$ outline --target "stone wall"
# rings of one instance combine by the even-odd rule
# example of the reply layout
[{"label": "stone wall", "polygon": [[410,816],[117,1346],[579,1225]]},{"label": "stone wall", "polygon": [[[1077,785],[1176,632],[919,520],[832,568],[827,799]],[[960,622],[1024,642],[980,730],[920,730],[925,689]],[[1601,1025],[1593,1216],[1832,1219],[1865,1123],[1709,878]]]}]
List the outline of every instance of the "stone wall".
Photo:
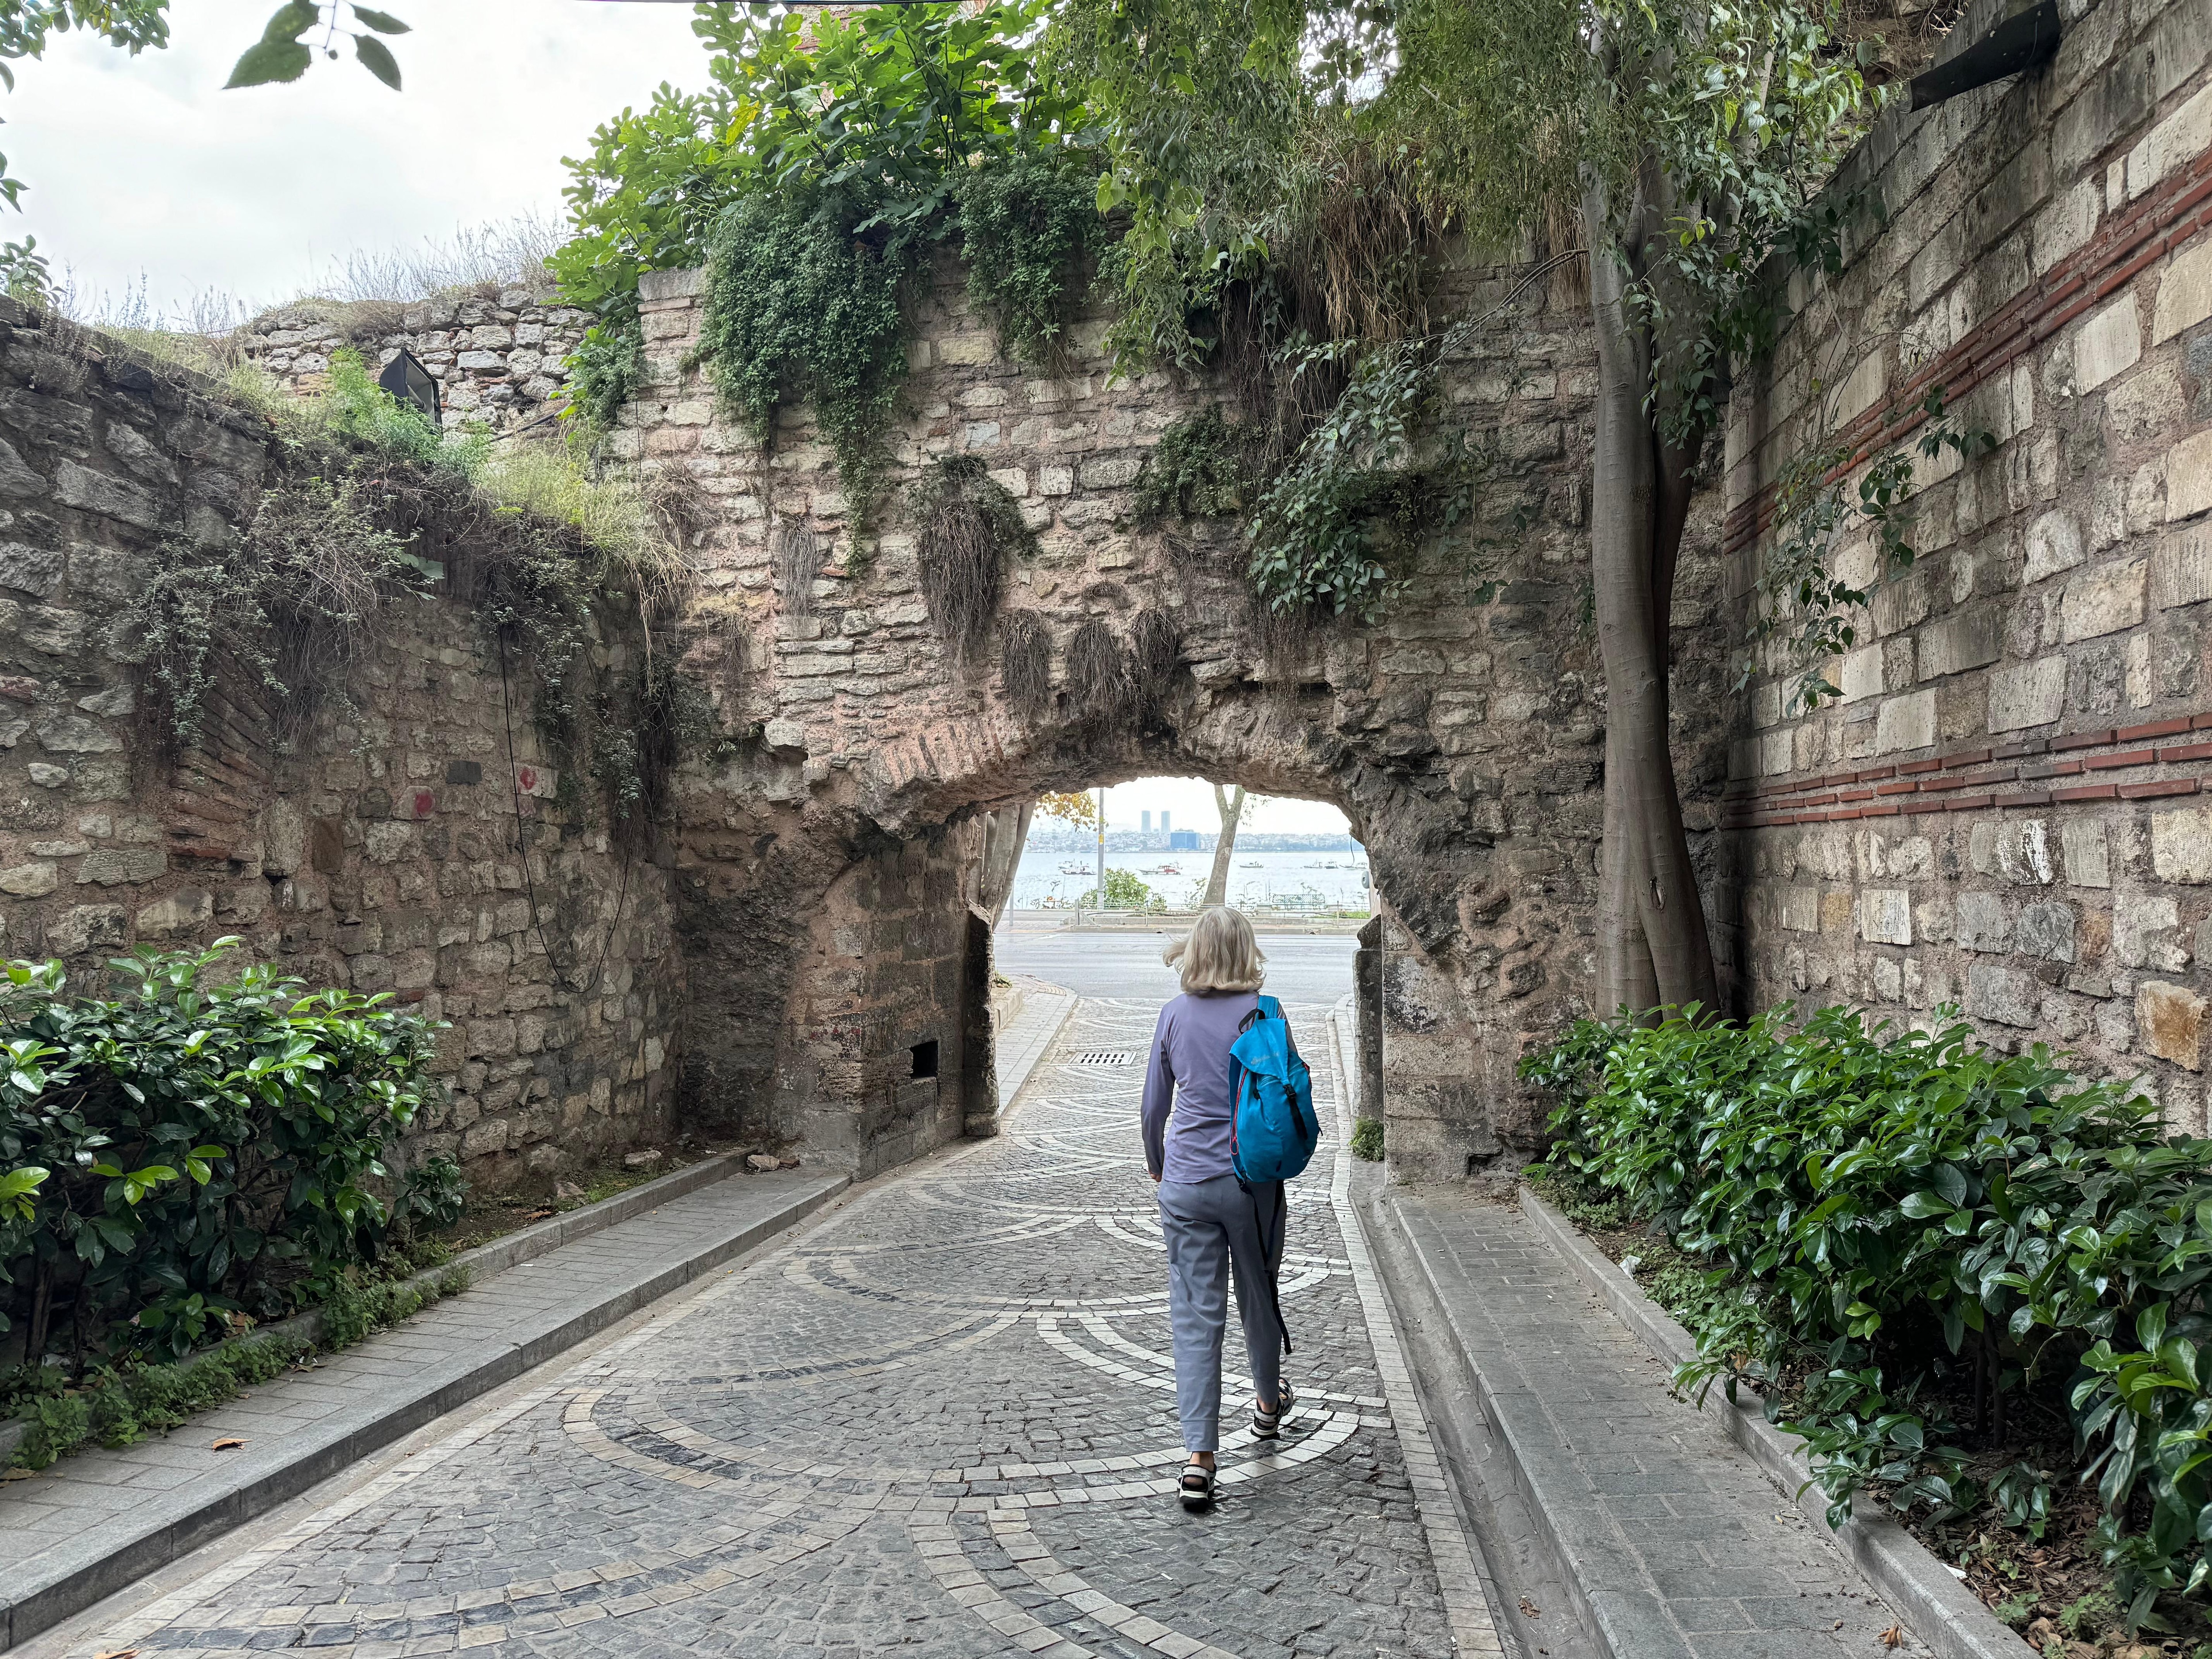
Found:
[{"label": "stone wall", "polygon": [[[1411,549],[1401,562],[1413,586],[1380,626],[1285,633],[1254,613],[1233,526],[1134,524],[1132,487],[1163,428],[1219,395],[1161,375],[1112,384],[1094,316],[1074,329],[1072,368],[1052,376],[1006,360],[949,266],[918,300],[912,374],[892,443],[895,481],[872,525],[858,525],[805,410],[787,411],[764,457],[686,361],[696,339],[701,274],[662,273],[645,287],[648,384],[615,434],[620,452],[646,467],[688,470],[711,503],[691,662],[717,682],[725,728],[752,734],[739,757],[690,781],[678,870],[678,922],[692,963],[686,1094],[827,1146],[830,1123],[860,1124],[861,1164],[878,1157],[868,1127],[920,1034],[972,1023],[958,994],[962,902],[939,849],[984,811],[1054,790],[1158,774],[1193,774],[1340,805],[1367,845],[1394,924],[1389,947],[1393,1150],[1403,1173],[1456,1176],[1536,1132],[1510,1072],[1525,1044],[1580,1009],[1590,974],[1602,691],[1583,598],[1591,350],[1579,316],[1535,295],[1448,370],[1449,395],[1499,456],[1464,534]],[[920,599],[908,486],[935,457],[980,453],[1039,536],[1040,551],[1011,568],[1005,608],[1039,617],[1054,641],[1053,706],[1031,720],[1007,706],[995,642],[973,662],[951,653]],[[1122,647],[1146,612],[1166,617],[1180,643],[1178,672],[1152,702],[1105,714],[1073,706],[1063,673],[1073,631],[1103,619]],[[1727,750],[1717,696],[1685,695],[1685,768],[1701,832],[1713,824]],[[1686,564],[1684,641],[1716,626],[1714,525],[1705,525]],[[795,524],[821,540],[821,572],[802,592],[779,592],[771,548]],[[1493,307],[1516,273],[1466,271],[1452,304]],[[900,1120],[898,1153],[930,1139],[920,1120]],[[951,1133],[960,1116],[946,1103],[933,1133]]]},{"label": "stone wall", "polygon": [[244,326],[240,343],[246,356],[294,391],[307,394],[322,387],[331,353],[348,345],[359,351],[374,374],[404,349],[412,352],[441,383],[445,419],[448,426],[472,421],[503,432],[542,423],[556,408],[567,358],[582,341],[589,313],[560,303],[557,290],[511,287],[495,292],[459,292],[405,304],[374,301],[337,304],[307,300],[264,313]]},{"label": "stone wall", "polygon": [[[233,548],[285,463],[264,420],[221,403],[211,386],[137,363],[92,337],[0,304],[0,956],[63,957],[79,984],[97,984],[106,959],[137,945],[194,946],[228,934],[311,983],[381,993],[448,1024],[438,1069],[451,1094],[423,1121],[417,1146],[459,1152],[481,1182],[542,1172],[665,1132],[677,1025],[665,873],[553,807],[555,784],[526,714],[534,685],[522,672],[503,688],[499,660],[466,608],[441,596],[398,600],[344,687],[357,714],[335,698],[295,757],[276,751],[273,710],[250,684],[224,681],[199,748],[170,760],[143,714],[118,611],[144,587],[159,542],[177,534]],[[508,698],[517,708],[509,764]]]},{"label": "stone wall", "polygon": [[[2212,0],[2069,0],[2064,40],[2050,65],[1913,115],[1886,116],[1840,184],[1871,200],[1840,278],[1792,286],[1796,317],[1765,383],[1738,396],[1729,434],[1725,544],[1739,602],[1773,537],[1773,480],[1826,433],[1880,452],[1883,416],[1940,384],[1958,416],[1997,441],[1985,457],[1922,464],[1913,568],[1883,581],[1854,647],[1831,672],[1843,700],[1809,716],[1788,706],[1795,665],[1766,657],[1735,746],[1726,879],[1741,890],[1741,1003],[1848,1000],[1917,1024],[1954,1000],[1990,1034],[2074,1046],[2094,1068],[2149,1073],[2175,1126],[2202,1132],[2207,973],[2212,965]],[[1844,568],[1872,576],[1875,556],[1863,536],[1846,549]],[[1986,4],[1953,36],[1962,42],[1989,23]]]}]

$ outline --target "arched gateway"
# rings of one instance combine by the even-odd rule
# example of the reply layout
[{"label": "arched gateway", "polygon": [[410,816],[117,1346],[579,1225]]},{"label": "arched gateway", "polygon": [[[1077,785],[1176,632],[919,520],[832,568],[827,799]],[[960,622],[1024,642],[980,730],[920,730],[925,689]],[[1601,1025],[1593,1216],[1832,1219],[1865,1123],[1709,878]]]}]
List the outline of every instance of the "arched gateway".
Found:
[{"label": "arched gateway", "polygon": [[[766,456],[719,408],[693,353],[705,283],[697,271],[647,277],[647,391],[623,411],[617,444],[645,468],[687,470],[705,494],[690,660],[718,684],[722,724],[750,741],[685,783],[672,895],[689,981],[682,1067],[684,1108],[797,1139],[815,1156],[873,1170],[989,1121],[987,930],[969,908],[986,814],[1055,790],[1165,773],[1193,775],[1337,804],[1369,848],[1387,915],[1388,1102],[1395,1166],[1419,1178],[1463,1175],[1535,1130],[1511,1075],[1527,1037],[1555,1030],[1589,983],[1602,695],[1584,570],[1589,343],[1572,312],[1509,316],[1446,371],[1447,394],[1492,459],[1467,520],[1395,556],[1407,588],[1376,624],[1284,629],[1255,608],[1234,521],[1139,523],[1135,484],[1162,429],[1206,406],[1209,390],[1157,376],[1113,385],[1090,324],[1066,373],[1047,378],[1006,360],[947,269],[921,301],[892,478],[870,525],[856,526],[809,416],[787,412]],[[996,613],[965,651],[922,592],[913,488],[946,457],[971,457],[1015,501],[1036,546],[1006,556]],[[1048,642],[1048,691],[1008,671],[1006,635]],[[1723,763],[1717,718],[1711,752],[1692,757],[1688,793],[1717,786]],[[1471,272],[1462,300],[1481,306],[1504,276]]]}]

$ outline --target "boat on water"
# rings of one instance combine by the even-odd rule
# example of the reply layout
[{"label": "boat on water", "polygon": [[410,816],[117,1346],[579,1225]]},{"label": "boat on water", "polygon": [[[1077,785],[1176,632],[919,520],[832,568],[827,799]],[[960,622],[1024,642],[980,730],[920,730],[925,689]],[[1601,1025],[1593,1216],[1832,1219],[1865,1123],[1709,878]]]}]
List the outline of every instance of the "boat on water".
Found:
[{"label": "boat on water", "polygon": [[1250,860],[1243,862],[1240,867],[1249,869],[1256,869],[1263,867],[1262,862],[1258,860]]},{"label": "boat on water", "polygon": [[1153,873],[1174,876],[1182,873],[1179,866],[1175,864],[1167,864],[1157,867]]},{"label": "boat on water", "polygon": [[1091,866],[1079,863],[1064,863],[1060,867],[1060,873],[1066,875],[1087,876],[1096,874]]}]

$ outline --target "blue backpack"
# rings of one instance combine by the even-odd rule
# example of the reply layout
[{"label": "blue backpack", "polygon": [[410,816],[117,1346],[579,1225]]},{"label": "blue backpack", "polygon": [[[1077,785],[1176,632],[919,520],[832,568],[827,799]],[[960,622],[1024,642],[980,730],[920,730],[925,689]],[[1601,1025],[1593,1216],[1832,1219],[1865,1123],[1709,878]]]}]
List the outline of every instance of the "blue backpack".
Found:
[{"label": "blue backpack", "polygon": [[1320,1125],[1313,1105],[1310,1068],[1291,1046],[1288,1024],[1278,1000],[1263,994],[1231,1049],[1230,1080],[1232,1102],[1232,1164],[1239,1181],[1248,1187],[1293,1178],[1308,1167],[1320,1139]]}]

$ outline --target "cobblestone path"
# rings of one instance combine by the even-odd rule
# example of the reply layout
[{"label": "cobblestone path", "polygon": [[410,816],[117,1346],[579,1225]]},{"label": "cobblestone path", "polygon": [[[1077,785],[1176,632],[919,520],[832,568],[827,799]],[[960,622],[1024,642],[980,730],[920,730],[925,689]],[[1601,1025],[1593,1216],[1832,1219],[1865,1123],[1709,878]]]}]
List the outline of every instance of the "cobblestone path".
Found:
[{"label": "cobblestone path", "polygon": [[142,1654],[304,1649],[359,1658],[477,1650],[495,1654],[1001,1655],[1431,1659],[1501,1650],[1349,1206],[1328,1027],[1316,1009],[1292,1010],[1331,1140],[1294,1194],[1282,1288],[1301,1402],[1280,1449],[1263,1453],[1241,1428],[1222,1447],[1222,1500],[1211,1516],[1186,1516],[1173,1494],[1179,1468],[1158,1224],[1138,1155],[1137,1099],[1154,1005],[1091,1000],[1079,1006],[1002,1137],[891,1181],[572,1369],[155,1604],[100,1644]]}]

